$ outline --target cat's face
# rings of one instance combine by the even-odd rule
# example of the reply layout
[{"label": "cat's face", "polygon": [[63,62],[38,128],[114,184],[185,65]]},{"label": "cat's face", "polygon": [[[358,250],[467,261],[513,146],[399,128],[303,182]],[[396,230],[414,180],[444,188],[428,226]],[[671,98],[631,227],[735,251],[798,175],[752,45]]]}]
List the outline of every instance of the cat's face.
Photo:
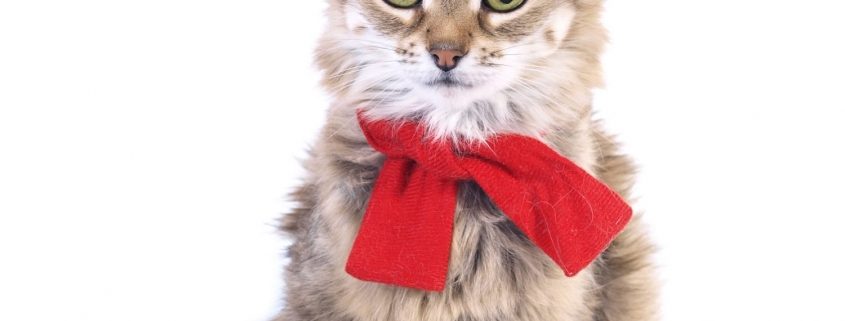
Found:
[{"label": "cat's face", "polygon": [[327,33],[319,52],[331,88],[340,91],[354,89],[373,108],[373,112],[385,117],[398,117],[415,114],[428,118],[430,123],[449,123],[455,128],[443,128],[442,132],[455,131],[491,131],[493,125],[482,122],[502,122],[509,117],[518,117],[519,105],[538,104],[544,95],[550,97],[548,85],[570,78],[561,54],[577,12],[576,0],[333,0],[330,11],[334,16],[333,27]]}]

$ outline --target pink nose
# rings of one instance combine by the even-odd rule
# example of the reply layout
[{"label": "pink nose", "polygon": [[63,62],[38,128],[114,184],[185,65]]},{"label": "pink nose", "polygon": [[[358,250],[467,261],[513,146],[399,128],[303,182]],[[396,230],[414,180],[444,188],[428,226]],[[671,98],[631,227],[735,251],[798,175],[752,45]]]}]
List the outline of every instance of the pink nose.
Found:
[{"label": "pink nose", "polygon": [[435,63],[437,67],[445,72],[447,72],[455,68],[464,54],[460,51],[452,49],[434,49],[430,51],[430,52]]}]

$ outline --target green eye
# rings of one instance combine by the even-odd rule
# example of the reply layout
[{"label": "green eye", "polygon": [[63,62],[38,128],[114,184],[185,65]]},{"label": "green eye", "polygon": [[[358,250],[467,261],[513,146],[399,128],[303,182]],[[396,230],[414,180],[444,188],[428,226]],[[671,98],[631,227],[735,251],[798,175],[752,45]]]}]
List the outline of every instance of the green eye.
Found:
[{"label": "green eye", "polygon": [[519,8],[526,0],[483,0],[484,5],[495,12],[504,13],[513,11]]},{"label": "green eye", "polygon": [[386,3],[394,7],[404,9],[411,8],[417,5],[422,1],[420,0],[385,0]]}]

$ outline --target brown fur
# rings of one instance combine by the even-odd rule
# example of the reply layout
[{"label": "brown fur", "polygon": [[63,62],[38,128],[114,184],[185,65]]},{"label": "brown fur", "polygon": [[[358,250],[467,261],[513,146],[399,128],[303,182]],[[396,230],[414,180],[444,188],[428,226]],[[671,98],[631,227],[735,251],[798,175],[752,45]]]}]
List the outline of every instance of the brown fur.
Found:
[{"label": "brown fur", "polygon": [[[289,249],[291,261],[286,272],[286,305],[276,321],[544,321],[647,321],[656,319],[656,290],[650,258],[652,247],[638,216],[591,267],[572,278],[565,277],[560,269],[525,237],[490,201],[477,185],[469,182],[461,186],[456,216],[447,288],[441,293],[427,292],[361,281],[345,274],[344,265],[366,205],[371,187],[383,160],[366,142],[355,120],[355,106],[370,100],[354,98],[358,94],[342,85],[356,79],[356,72],[347,73],[349,52],[335,49],[338,40],[328,37],[322,41],[318,62],[325,72],[324,84],[339,98],[330,109],[327,122],[305,165],[309,175],[293,196],[300,206],[284,217],[282,227],[295,240]],[[561,81],[542,103],[531,103],[545,108],[543,114],[553,120],[553,127],[544,128],[544,139],[550,146],[591,172],[628,199],[633,183],[634,167],[626,156],[620,154],[615,143],[592,118],[589,90],[601,83],[598,58],[604,42],[604,34],[598,22],[600,0],[580,0],[573,3],[578,10],[571,29],[558,50],[565,53],[567,65],[556,67],[571,75]],[[383,11],[383,6],[366,10],[381,32],[396,32],[395,37],[404,37],[402,50],[412,52],[413,48],[446,37],[462,45],[473,46],[489,60],[496,47],[487,48],[479,38],[494,37],[497,32],[520,38],[526,31],[522,27],[505,23],[486,34],[483,25],[441,25],[436,36],[417,37],[403,30],[415,25],[426,26],[419,16],[405,22]],[[355,33],[359,26],[344,26],[337,21],[347,0],[334,0],[329,13],[334,28],[346,28]],[[519,109],[524,101],[507,102],[520,116],[518,126],[536,126],[538,122]],[[538,24],[543,15],[536,6],[515,20]],[[545,30],[539,30],[542,41],[557,41]],[[542,75],[525,73],[526,79],[540,79]],[[550,4],[572,1],[535,0]],[[444,5],[454,5],[458,0],[442,0]],[[371,6],[378,0],[357,0]],[[457,7],[455,15],[468,14]]]},{"label": "brown fur", "polygon": [[[656,291],[649,256],[653,248],[646,238],[639,217],[635,218],[588,273],[583,273],[573,281],[563,278],[557,267],[539,252],[502,216],[473,184],[463,185],[454,238],[449,288],[443,293],[428,293],[359,282],[351,279],[342,270],[346,256],[333,256],[348,251],[354,228],[349,228],[343,245],[333,242],[334,238],[322,233],[332,233],[332,222],[321,221],[314,213],[322,196],[337,202],[348,216],[340,220],[353,225],[360,219],[370,186],[376,174],[381,157],[368,148],[362,136],[352,137],[340,134],[354,134],[357,130],[341,128],[350,124],[335,123],[328,126],[324,132],[335,134],[315,147],[315,156],[307,165],[334,176],[321,182],[304,183],[293,195],[301,206],[284,217],[283,229],[293,235],[296,241],[289,249],[291,260],[286,279],[288,287],[287,306],[278,320],[401,320],[401,315],[417,315],[419,320],[448,320],[439,316],[426,315],[425,309],[466,310],[465,314],[449,312],[450,320],[549,320],[541,307],[524,306],[520,301],[542,296],[534,286],[555,280],[565,290],[575,292],[570,302],[542,302],[557,305],[568,312],[562,320],[653,320],[657,313],[655,302]],[[632,184],[633,166],[627,157],[618,154],[615,143],[597,128],[592,135],[600,147],[597,175],[627,198]],[[357,304],[383,298],[384,310],[379,314],[368,310],[363,315],[373,314],[371,319],[363,319],[348,312],[363,308]],[[497,306],[498,310],[485,311],[474,307],[476,300],[493,301],[478,307]],[[361,293],[350,293],[342,284],[359,283],[354,288]],[[333,241],[320,242],[322,237]],[[324,154],[325,149],[336,151]],[[342,251],[331,251],[338,246]]]}]

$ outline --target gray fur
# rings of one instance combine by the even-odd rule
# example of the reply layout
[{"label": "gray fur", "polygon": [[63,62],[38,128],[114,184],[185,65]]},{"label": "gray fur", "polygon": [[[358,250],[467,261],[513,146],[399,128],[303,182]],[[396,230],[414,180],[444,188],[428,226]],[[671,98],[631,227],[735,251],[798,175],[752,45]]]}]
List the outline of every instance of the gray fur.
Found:
[{"label": "gray fur", "polygon": [[[404,82],[378,82],[357,89],[348,84],[388,78],[370,68],[399,68],[398,64],[357,68],[394,52],[372,47],[368,37],[396,43],[396,58],[415,60],[410,53],[423,47],[427,33],[420,19],[463,19],[451,29],[455,38],[468,37],[465,42],[474,44],[480,68],[495,68],[496,53],[509,46],[507,38],[461,31],[479,29],[469,7],[461,7],[462,16],[444,14],[427,17],[421,11],[405,22],[390,12],[380,0],[330,0],[330,29],[321,43],[317,61],[326,76],[323,83],[337,98],[329,111],[328,120],[305,165],[309,175],[293,195],[299,206],[283,218],[283,231],[294,239],[288,253],[291,259],[285,275],[287,289],[285,307],[275,321],[648,321],[657,319],[656,288],[650,256],[653,248],[637,216],[594,264],[571,279],[511,223],[473,182],[460,185],[447,286],[441,294],[360,281],[344,273],[344,266],[383,158],[368,145],[355,119],[356,108],[365,104],[373,114],[435,121],[444,119],[438,106],[404,110],[403,97],[416,95],[412,86]],[[495,93],[506,98],[502,106],[483,99],[461,108],[462,126],[446,128],[445,137],[478,137],[503,131],[531,134],[541,133],[543,141],[629,198],[635,170],[629,159],[618,152],[616,144],[592,118],[590,90],[601,83],[598,58],[604,43],[604,33],[599,23],[600,0],[536,0],[525,4],[529,14],[514,19],[530,20],[539,27],[550,17],[538,13],[568,6],[576,12],[565,38],[556,38],[564,29],[536,29],[533,33],[555,53],[531,61],[536,68],[526,70],[518,77],[531,87],[518,87]],[[348,26],[346,18],[349,1],[357,2],[367,19]],[[395,34],[383,36],[378,30],[392,30]],[[457,6],[457,1],[430,0]],[[355,42],[346,39],[355,36],[365,39]],[[394,71],[391,77],[403,77]]]},{"label": "gray fur", "polygon": [[[444,293],[430,293],[358,281],[343,272],[345,258],[364,209],[372,183],[383,158],[367,145],[353,119],[347,121],[330,123],[306,165],[313,173],[294,195],[301,207],[284,217],[283,229],[296,240],[289,250],[291,261],[286,274],[288,290],[286,306],[277,321],[398,320],[585,320],[605,321],[622,320],[652,320],[655,314],[652,268],[649,259],[651,249],[637,217],[591,268],[571,279],[565,278],[559,268],[531,243],[495,206],[474,183],[466,183],[461,186],[455,228],[448,286]],[[619,192],[628,196],[634,169],[629,160],[618,153],[612,141],[597,130],[591,134],[600,149],[595,173]],[[563,293],[546,296],[549,283],[558,284]],[[346,225],[346,233],[336,230],[337,224]],[[362,307],[363,302],[379,307]],[[562,297],[568,301],[554,302]],[[326,209],[343,209],[336,212]]]}]

